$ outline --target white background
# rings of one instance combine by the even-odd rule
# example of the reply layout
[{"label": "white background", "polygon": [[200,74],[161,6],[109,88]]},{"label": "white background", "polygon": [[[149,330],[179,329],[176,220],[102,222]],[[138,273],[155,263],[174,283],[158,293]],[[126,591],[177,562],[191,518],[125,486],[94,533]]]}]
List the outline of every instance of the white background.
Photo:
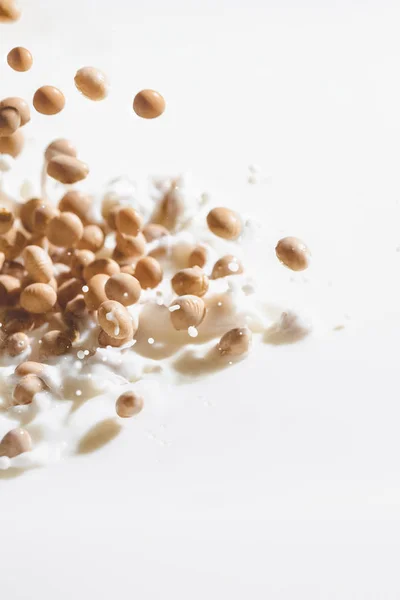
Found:
[{"label": "white background", "polygon": [[[220,202],[252,210],[269,230],[271,251],[279,234],[301,235],[311,246],[316,264],[310,277],[330,282],[332,293],[348,315],[345,330],[297,345],[262,348],[235,369],[176,390],[159,413],[143,415],[102,451],[17,478],[0,478],[0,594],[8,600],[132,599],[202,599],[378,600],[399,598],[400,460],[398,365],[400,327],[399,244],[400,74],[399,3],[386,0],[150,0],[141,3],[136,0],[21,0],[23,19],[13,26],[0,25],[0,95],[20,94],[29,98],[40,84],[55,84],[65,91],[68,105],[62,114],[52,118],[36,115],[27,129],[29,144],[15,175],[38,178],[43,146],[55,137],[66,136],[78,142],[81,157],[92,166],[87,187],[98,189],[108,178],[125,172],[140,179],[151,173],[177,173],[190,169],[199,185],[215,189]],[[103,68],[112,78],[112,93],[105,103],[92,104],[75,92],[72,78],[77,68],[90,64]],[[169,106],[163,118],[152,122],[138,120],[130,109],[133,95],[144,86],[162,91]],[[34,53],[35,67],[27,74],[12,73],[5,63],[6,52],[15,45],[25,45]],[[262,172],[272,174],[268,184],[246,185],[247,165],[258,162]]]}]

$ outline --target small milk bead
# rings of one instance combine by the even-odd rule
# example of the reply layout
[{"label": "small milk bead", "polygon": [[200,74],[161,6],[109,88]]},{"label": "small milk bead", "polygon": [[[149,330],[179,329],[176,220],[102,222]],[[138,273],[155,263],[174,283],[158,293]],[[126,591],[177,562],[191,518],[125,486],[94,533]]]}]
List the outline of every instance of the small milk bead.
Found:
[{"label": "small milk bead", "polygon": [[7,58],[8,65],[14,70],[18,72],[24,72],[29,71],[33,64],[33,59],[32,55],[30,51],[23,47],[15,47],[8,53]]},{"label": "small milk bead", "polygon": [[110,336],[119,339],[124,339],[132,336],[134,332],[132,319],[128,311],[121,303],[111,300],[107,300],[101,304],[98,310],[98,322],[102,329]]},{"label": "small milk bead", "polygon": [[74,184],[86,178],[89,173],[89,169],[87,164],[74,157],[66,155],[57,155],[48,162],[47,169],[47,174],[54,179],[64,184]]},{"label": "small milk bead", "polygon": [[158,261],[152,257],[148,256],[138,260],[136,265],[135,272],[135,277],[139,282],[142,289],[152,289],[158,286],[163,278],[163,271]]},{"label": "small milk bead", "polygon": [[33,105],[37,112],[49,116],[57,114],[62,111],[65,106],[65,98],[63,93],[56,87],[46,85],[48,86],[43,86],[36,91],[33,98]]},{"label": "small milk bead", "polygon": [[[9,431],[2,439],[0,443],[0,456],[5,456],[9,458],[13,458],[27,452],[32,451],[32,440],[30,435],[26,429],[20,428],[16,428]],[[1,7],[0,9],[0,18],[1,16]]]},{"label": "small milk bead", "polygon": [[70,141],[66,139],[61,138],[55,140],[48,145],[45,152],[45,160],[49,161],[56,156],[61,155],[65,155],[77,158],[77,150],[75,146]]},{"label": "small milk bead", "polygon": [[69,248],[75,246],[81,238],[83,234],[83,225],[78,216],[73,213],[68,212],[64,212],[53,218],[48,227],[47,232],[47,236],[50,242],[56,246],[59,247]]},{"label": "small milk bead", "polygon": [[125,273],[118,273],[111,276],[106,283],[105,287],[105,291],[108,299],[119,302],[124,306],[129,306],[138,302],[141,294],[141,287],[139,281],[134,277]]},{"label": "small milk bead", "polygon": [[20,302],[22,307],[29,312],[36,314],[48,313],[56,303],[57,299],[57,295],[53,288],[49,285],[44,283],[34,283],[27,286],[21,293]]},{"label": "small milk bead", "polygon": [[139,413],[143,409],[144,403],[143,398],[137,394],[133,391],[129,391],[120,395],[116,402],[116,411],[119,417],[124,418],[129,418]]},{"label": "small milk bead", "polygon": [[21,124],[21,118],[19,112],[15,108],[11,107],[0,108],[0,136],[9,136],[17,131]]},{"label": "small milk bead", "polygon": [[84,292],[84,296],[85,302],[87,306],[90,311],[97,310],[102,303],[107,300],[107,296],[105,290],[105,285],[110,276],[100,273],[94,276],[87,282],[88,291]]},{"label": "small milk bead", "polygon": [[150,89],[146,89],[141,91],[135,96],[133,104],[133,109],[138,116],[147,119],[153,119],[158,117],[164,113],[166,105],[164,98],[156,91]]},{"label": "small milk bead", "polygon": [[180,296],[189,294],[201,297],[208,291],[209,283],[208,277],[205,274],[199,267],[194,267],[190,268],[184,269],[175,274],[171,281],[172,287],[176,294]]},{"label": "small milk bead", "polygon": [[87,98],[94,101],[101,101],[107,97],[109,89],[109,85],[105,74],[99,69],[92,67],[83,67],[77,71],[74,79],[76,88]]},{"label": "small milk bead", "polygon": [[240,236],[242,229],[241,218],[233,211],[223,207],[215,208],[210,211],[207,216],[207,223],[210,230],[213,233],[217,236],[229,240],[235,240]]},{"label": "small milk bead", "polygon": [[0,109],[11,107],[17,110],[19,114],[20,118],[20,125],[21,127],[30,121],[30,109],[28,103],[23,99],[19,97],[7,97],[0,102]]},{"label": "small milk bead", "polygon": [[276,247],[276,253],[277,257],[285,266],[294,271],[303,271],[309,266],[310,258],[310,253],[308,248],[301,240],[295,237],[285,237],[279,241]]}]

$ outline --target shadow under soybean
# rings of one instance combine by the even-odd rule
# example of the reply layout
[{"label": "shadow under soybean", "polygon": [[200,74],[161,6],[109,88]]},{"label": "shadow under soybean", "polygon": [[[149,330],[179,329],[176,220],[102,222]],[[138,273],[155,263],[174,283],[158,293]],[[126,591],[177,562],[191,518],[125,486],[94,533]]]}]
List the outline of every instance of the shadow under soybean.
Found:
[{"label": "shadow under soybean", "polygon": [[94,426],[84,435],[79,444],[77,451],[80,454],[88,454],[96,451],[103,447],[117,437],[121,430],[122,426],[113,418],[109,418],[98,423]]}]

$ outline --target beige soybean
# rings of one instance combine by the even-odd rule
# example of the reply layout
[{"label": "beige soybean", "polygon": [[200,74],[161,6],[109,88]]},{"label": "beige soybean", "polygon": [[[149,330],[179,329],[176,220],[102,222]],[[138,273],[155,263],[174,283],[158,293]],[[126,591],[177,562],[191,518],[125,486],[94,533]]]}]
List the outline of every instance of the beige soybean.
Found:
[{"label": "beige soybean", "polygon": [[28,242],[28,237],[23,231],[19,229],[11,228],[8,232],[0,237],[0,251],[3,252],[7,260],[13,260],[17,258],[27,244]]},{"label": "beige soybean", "polygon": [[303,271],[309,266],[310,260],[310,252],[306,245],[298,238],[289,236],[284,238],[279,241],[275,249],[277,257],[285,266],[294,271]]},{"label": "beige soybean", "polygon": [[30,109],[28,103],[23,99],[19,97],[8,97],[0,101],[0,109],[7,108],[12,108],[16,109],[19,114],[20,118],[20,125],[21,127],[28,123],[31,118],[30,113]]},{"label": "beige soybean", "polygon": [[44,115],[51,116],[57,114],[62,111],[65,106],[65,98],[63,93],[57,88],[53,86],[47,85],[39,88],[35,93],[33,99],[33,104],[36,111]]},{"label": "beige soybean", "polygon": [[3,306],[7,305],[10,306],[14,305],[18,300],[20,295],[21,289],[21,280],[13,276],[5,274],[0,274],[0,305]]},{"label": "beige soybean", "polygon": [[43,381],[37,376],[33,374],[29,374],[22,377],[20,381],[16,386],[13,393],[13,405],[26,405],[32,403],[35,394],[42,392],[46,387]]},{"label": "beige soybean", "polygon": [[16,0],[0,0],[0,23],[5,23],[17,21],[21,17],[21,13],[15,1]]},{"label": "beige soybean", "polygon": [[66,333],[59,330],[55,330],[47,332],[42,338],[40,346],[40,353],[43,358],[47,358],[53,356],[60,356],[65,354],[71,349],[72,345],[71,339]]},{"label": "beige soybean", "polygon": [[100,347],[105,347],[109,346],[114,347],[120,347],[131,341],[132,337],[132,336],[129,337],[124,339],[120,339],[114,338],[108,335],[105,331],[101,329],[98,338],[98,342]]},{"label": "beige soybean", "polygon": [[219,207],[211,210],[207,216],[207,222],[209,229],[217,236],[229,240],[235,240],[240,236],[242,229],[242,225],[240,217],[233,211],[227,208]]},{"label": "beige soybean", "polygon": [[235,256],[231,255],[226,255],[215,262],[212,272],[211,277],[213,280],[221,278],[228,276],[235,275],[243,273],[243,267],[241,263]]},{"label": "beige soybean", "polygon": [[6,350],[11,357],[14,357],[19,355],[29,348],[29,344],[30,345],[28,336],[23,332],[19,332],[12,334],[7,338],[6,343]]},{"label": "beige soybean", "polygon": [[208,278],[202,270],[198,267],[193,267],[184,269],[176,273],[172,279],[171,282],[172,287],[176,294],[180,296],[189,294],[201,297],[205,295],[209,287],[209,282]]},{"label": "beige soybean", "polygon": [[131,338],[134,332],[132,319],[128,311],[121,303],[111,300],[107,300],[101,304],[98,310],[98,321],[100,326],[108,335],[117,339]]},{"label": "beige soybean", "polygon": [[35,282],[47,283],[53,279],[53,264],[47,252],[42,247],[31,245],[25,248],[22,254],[25,267],[28,273]]},{"label": "beige soybean", "polygon": [[19,46],[14,48],[8,53],[7,58],[8,65],[14,70],[18,72],[25,72],[31,69],[33,62],[33,58],[31,52],[27,49],[23,47]]},{"label": "beige soybean", "polygon": [[251,331],[246,327],[241,328],[235,328],[229,331],[222,336],[217,347],[219,353],[223,356],[239,356],[247,353],[250,347],[252,336]]},{"label": "beige soybean", "polygon": [[64,309],[69,301],[70,301],[78,295],[82,293],[82,289],[84,285],[83,281],[77,278],[70,278],[62,283],[58,289],[57,296],[58,302],[60,306]]},{"label": "beige soybean", "polygon": [[108,258],[101,258],[95,260],[85,267],[83,271],[83,276],[86,281],[88,281],[94,276],[98,274],[105,274],[109,276],[115,275],[115,274],[120,272],[120,268],[117,262],[112,259]]},{"label": "beige soybean", "polygon": [[202,298],[192,295],[186,295],[180,297],[173,301],[170,307],[170,315],[171,321],[175,329],[180,330],[186,330],[190,327],[198,327],[204,319],[206,312],[205,304]]},{"label": "beige soybean", "polygon": [[0,154],[4,154],[17,158],[21,153],[24,147],[24,134],[19,128],[15,133],[9,136],[0,137]]},{"label": "beige soybean", "polygon": [[[9,458],[13,458],[27,452],[32,451],[32,440],[30,435],[26,429],[22,428],[16,428],[9,431],[2,439],[0,443],[0,456],[4,456]],[[1,14],[1,7],[0,9],[0,16]]]},{"label": "beige soybean", "polygon": [[107,300],[107,296],[105,290],[105,285],[109,277],[108,275],[101,273],[93,276],[87,283],[88,291],[84,293],[85,302],[89,310],[97,310],[102,303]]},{"label": "beige soybean", "polygon": [[135,264],[133,263],[129,263],[127,264],[122,264],[121,267],[121,273],[126,273],[133,276],[135,275]]},{"label": "beige soybean", "polygon": [[32,220],[33,230],[35,233],[35,235],[41,236],[45,236],[48,227],[50,222],[54,217],[58,215],[58,211],[50,205],[44,203],[35,209],[32,216]]},{"label": "beige soybean", "polygon": [[147,119],[153,119],[162,115],[165,110],[166,104],[164,99],[161,94],[154,90],[149,89],[145,89],[136,94],[133,103],[133,108],[135,112],[139,117]]},{"label": "beige soybean", "polygon": [[92,204],[92,199],[89,195],[79,191],[75,190],[70,190],[62,197],[59,203],[58,207],[61,212],[71,212],[75,214],[84,222],[87,220],[88,212],[90,211]]},{"label": "beige soybean", "polygon": [[11,107],[0,108],[0,136],[9,136],[17,131],[21,124],[21,118],[19,112],[15,108]]},{"label": "beige soybean", "polygon": [[61,214],[54,217],[51,221],[47,229],[47,236],[50,242],[58,247],[70,248],[76,245],[82,237],[83,233],[83,225],[78,216],[70,212],[62,212]]},{"label": "beige soybean", "polygon": [[116,239],[116,247],[124,256],[129,257],[133,257],[137,258],[144,255],[146,247],[146,242],[144,237],[141,232],[136,236],[128,236],[117,232]]},{"label": "beige soybean", "polygon": [[83,294],[81,294],[76,296],[66,304],[66,316],[71,315],[75,317],[82,317],[86,313],[87,309],[85,299]]},{"label": "beige soybean", "polygon": [[139,282],[142,289],[152,289],[158,286],[163,278],[163,271],[158,261],[152,257],[148,256],[143,258],[142,258],[137,262],[135,270],[135,277]]},{"label": "beige soybean", "polygon": [[143,227],[143,219],[140,214],[131,207],[122,207],[116,212],[115,219],[116,228],[119,233],[124,234],[131,236],[136,236]]},{"label": "beige soybean", "polygon": [[34,283],[27,286],[22,292],[20,298],[20,303],[22,307],[29,312],[36,314],[42,314],[50,311],[56,303],[57,299],[57,295],[53,288],[49,284],[43,283]]},{"label": "beige soybean", "polygon": [[180,218],[182,217],[184,209],[184,204],[178,189],[173,185],[170,190],[166,193],[159,203],[151,219],[153,223],[161,225],[169,231],[174,231],[176,228]]},{"label": "beige soybean", "polygon": [[25,361],[16,367],[15,372],[16,375],[21,376],[30,375],[28,374],[40,375],[43,373],[45,366],[41,363],[30,361]]},{"label": "beige soybean", "polygon": [[7,312],[3,320],[3,325],[2,329],[9,335],[22,331],[31,331],[36,326],[35,319],[34,315],[28,313],[25,309],[21,308],[10,308]]},{"label": "beige soybean", "polygon": [[74,184],[86,178],[89,172],[89,169],[87,164],[74,157],[66,155],[57,155],[48,162],[47,169],[47,174],[54,179],[64,184]]},{"label": "beige soybean", "polygon": [[94,225],[88,225],[84,227],[83,234],[77,246],[80,249],[86,249],[95,252],[99,251],[103,247],[105,239],[104,233],[101,228],[97,225],[93,224]]},{"label": "beige soybean", "polygon": [[145,238],[146,242],[151,242],[153,241],[169,235],[168,229],[162,225],[154,223],[149,223],[144,226],[143,230],[143,234]]},{"label": "beige soybean", "polygon": [[71,259],[70,266],[71,274],[75,277],[82,279],[83,275],[84,268],[95,260],[95,254],[89,250],[84,250],[78,249],[73,252]]},{"label": "beige soybean", "polygon": [[56,156],[61,155],[65,155],[73,157],[77,157],[77,150],[73,143],[68,140],[63,138],[59,138],[50,143],[47,147],[45,153],[45,160],[49,161]]},{"label": "beige soybean", "polygon": [[137,279],[129,274],[125,273],[118,273],[111,276],[106,283],[105,287],[105,291],[108,299],[119,302],[124,306],[129,306],[138,302],[141,294],[141,285]]},{"label": "beige soybean", "polygon": [[203,268],[207,261],[207,249],[203,246],[200,245],[195,247],[192,251],[189,256],[188,262],[188,266],[191,267],[197,266]]},{"label": "beige soybean", "polygon": [[119,396],[116,402],[116,412],[120,418],[129,418],[137,414],[142,410],[144,405],[144,401],[142,397],[133,391],[127,391]]},{"label": "beige soybean", "polygon": [[9,209],[5,208],[0,208],[0,234],[4,234],[8,232],[12,227],[15,219],[13,214]]},{"label": "beige soybean", "polygon": [[77,71],[74,80],[76,88],[87,98],[94,101],[101,101],[107,97],[109,89],[108,81],[106,75],[99,69],[92,67],[83,67]]},{"label": "beige soybean", "polygon": [[42,200],[38,198],[31,198],[22,205],[20,209],[20,218],[23,225],[26,230],[31,233],[34,231],[34,223],[33,219],[35,211],[40,207],[43,207],[46,203]]}]

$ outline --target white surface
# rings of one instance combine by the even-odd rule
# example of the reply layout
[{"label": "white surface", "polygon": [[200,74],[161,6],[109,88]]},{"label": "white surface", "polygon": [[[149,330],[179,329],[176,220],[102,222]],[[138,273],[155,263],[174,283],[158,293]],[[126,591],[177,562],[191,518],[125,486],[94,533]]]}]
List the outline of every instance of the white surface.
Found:
[{"label": "white surface", "polygon": [[[29,128],[32,152],[60,134],[78,141],[81,156],[92,166],[91,188],[124,171],[140,178],[148,173],[191,171],[203,186],[216,189],[220,203],[241,206],[264,218],[272,246],[281,233],[300,235],[311,245],[315,260],[310,278],[332,283],[332,296],[350,316],[343,331],[296,345],[265,348],[234,369],[177,390],[160,413],[148,414],[125,429],[120,437],[96,454],[75,459],[55,468],[0,481],[1,593],[7,600],[91,598],[187,599],[396,599],[400,593],[398,575],[400,498],[397,371],[399,334],[399,177],[400,86],[398,76],[400,7],[395,2],[238,0],[146,2],[70,0],[24,1],[24,18],[17,26],[1,26],[0,49],[2,57],[15,44],[27,45],[35,56],[35,68],[28,74],[11,73],[4,63],[0,70],[2,96],[12,93],[27,95],[46,82],[61,86],[69,97],[66,111],[56,118],[36,116]],[[73,91],[73,74],[78,67],[92,63],[110,73],[114,90],[106,104],[93,105]],[[150,123],[136,119],[130,109],[131,98],[140,87],[154,87],[164,93],[169,109],[161,120]],[[245,183],[251,162],[272,175],[270,183],[252,186]],[[41,158],[27,151],[18,169],[30,176],[39,168]]]}]

